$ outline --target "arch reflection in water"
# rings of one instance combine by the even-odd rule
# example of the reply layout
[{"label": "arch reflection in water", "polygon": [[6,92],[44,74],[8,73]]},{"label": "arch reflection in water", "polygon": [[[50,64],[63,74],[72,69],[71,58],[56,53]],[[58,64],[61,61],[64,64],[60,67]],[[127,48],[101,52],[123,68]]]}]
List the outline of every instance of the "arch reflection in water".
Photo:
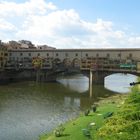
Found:
[{"label": "arch reflection in water", "polygon": [[86,77],[82,75],[75,75],[73,76],[68,76],[59,78],[57,81],[67,88],[68,88],[73,91],[80,93],[83,95],[84,101],[85,99],[89,100],[91,97],[91,101],[96,100],[97,100],[97,98],[101,96],[102,97],[104,97],[112,94],[112,91],[110,91],[104,88],[104,85],[93,85],[95,84],[89,85],[90,84],[89,82],[89,78]]},{"label": "arch reflection in water", "polygon": [[74,91],[81,93],[85,92],[89,90],[89,79],[88,78],[84,76],[79,74],[79,75],[60,77],[57,79],[58,82],[62,84],[66,87]]},{"label": "arch reflection in water", "polygon": [[70,109],[76,110],[80,108],[80,98],[76,98],[75,96],[75,98],[66,96],[64,98],[64,108],[67,109],[69,108]]},{"label": "arch reflection in water", "polygon": [[[104,84],[105,83],[104,87],[109,90],[114,91],[112,92],[123,93],[128,93],[130,90],[130,83],[132,82],[136,82],[137,78],[137,76],[131,74],[127,74],[117,73],[118,74],[113,74],[109,76],[108,76],[103,80],[105,80]],[[89,91],[89,96],[91,99],[93,95],[94,98],[94,92],[96,92],[97,88],[95,91],[94,87],[94,83],[91,87],[91,85],[89,85],[89,79],[87,77],[80,75],[74,75],[76,76],[63,77],[63,79],[59,79],[58,81],[68,88],[74,91],[76,91],[80,93],[87,92]]]}]

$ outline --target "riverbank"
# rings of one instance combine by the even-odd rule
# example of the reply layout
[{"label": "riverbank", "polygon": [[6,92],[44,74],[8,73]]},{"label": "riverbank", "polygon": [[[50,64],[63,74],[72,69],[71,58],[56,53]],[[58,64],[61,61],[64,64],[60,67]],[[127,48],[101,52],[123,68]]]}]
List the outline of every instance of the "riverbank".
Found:
[{"label": "riverbank", "polygon": [[[106,123],[100,129],[97,133],[100,139],[105,140],[139,140],[140,138],[140,102],[140,85],[134,85],[136,86],[132,87],[132,91],[131,92],[126,99],[123,105],[121,105],[121,106],[116,115],[115,115],[106,121]],[[140,79],[139,80],[140,82]]]},{"label": "riverbank", "polygon": [[86,116],[83,114],[76,119],[64,124],[63,126],[63,130],[64,130],[61,136],[60,137],[56,137],[54,133],[57,129],[52,132],[52,133],[40,136],[40,140],[84,140],[88,138],[96,140],[102,139],[100,140],[136,140],[140,139],[140,110],[139,112],[140,106],[140,85],[135,85],[132,89],[131,93],[127,94],[113,96],[106,99],[101,100],[98,104],[97,111],[95,112],[91,112]]},{"label": "riverbank", "polygon": [[[40,136],[40,140],[58,140],[56,139],[63,140],[84,140],[88,137],[92,137],[93,139],[97,139],[97,133],[99,129],[100,128],[105,124],[105,120],[114,113],[114,116],[124,102],[128,95],[126,94],[122,94],[124,95],[118,94],[120,95],[115,95],[101,100],[97,103],[96,104],[97,108],[96,112],[93,112],[90,108],[90,112],[86,117],[84,113],[84,112],[76,119],[70,121],[66,123],[62,126],[55,129],[52,133],[46,134]],[[63,126],[63,131],[60,137],[56,137],[54,133],[56,130],[60,130]]]}]

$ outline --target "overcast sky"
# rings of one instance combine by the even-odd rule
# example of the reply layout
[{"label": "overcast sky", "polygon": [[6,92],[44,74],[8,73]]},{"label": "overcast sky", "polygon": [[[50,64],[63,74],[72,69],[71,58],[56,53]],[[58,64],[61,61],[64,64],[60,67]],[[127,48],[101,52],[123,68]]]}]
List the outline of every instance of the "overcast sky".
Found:
[{"label": "overcast sky", "polygon": [[33,42],[33,44],[46,44],[58,48],[120,48],[118,47],[125,48],[131,47],[132,48],[140,47],[140,0],[0,0],[0,39],[5,42],[12,40],[29,40]]}]

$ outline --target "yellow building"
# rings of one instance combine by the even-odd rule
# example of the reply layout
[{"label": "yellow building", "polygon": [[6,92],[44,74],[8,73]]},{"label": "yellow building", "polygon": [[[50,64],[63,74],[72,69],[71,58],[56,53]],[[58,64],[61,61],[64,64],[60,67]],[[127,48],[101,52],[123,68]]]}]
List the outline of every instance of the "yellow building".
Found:
[{"label": "yellow building", "polygon": [[6,45],[0,42],[0,70],[4,70],[7,60],[8,56],[8,53]]}]

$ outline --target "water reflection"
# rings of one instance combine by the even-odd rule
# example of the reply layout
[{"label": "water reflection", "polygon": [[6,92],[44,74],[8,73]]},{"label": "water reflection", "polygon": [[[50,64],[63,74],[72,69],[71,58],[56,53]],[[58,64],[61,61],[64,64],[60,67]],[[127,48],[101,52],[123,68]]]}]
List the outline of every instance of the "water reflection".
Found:
[{"label": "water reflection", "polygon": [[[45,83],[37,84],[34,82],[27,82],[15,83],[7,85],[0,86],[0,118],[1,122],[0,129],[0,140],[37,140],[40,133],[47,132],[51,130],[58,125],[78,115],[79,113],[87,108],[96,101],[97,101],[101,98],[105,98],[115,94],[115,92],[110,91],[106,89],[101,85],[92,85],[92,98],[89,98],[89,79],[80,75],[76,75],[78,76],[63,78],[65,79],[58,79],[59,83]],[[115,87],[112,84],[111,87]]]},{"label": "water reflection", "polygon": [[[114,92],[123,93],[128,93],[130,90],[130,83],[132,82],[136,82],[136,81],[138,77],[134,75],[130,74],[126,74],[116,73],[118,74],[113,74],[109,76],[108,75],[105,79],[105,84],[104,86],[105,88]],[[86,77],[82,75],[77,75],[75,76],[59,77],[59,79],[57,81],[62,84],[66,87],[72,90],[76,91],[80,93],[87,92],[89,90],[90,95],[91,97],[92,91],[94,92],[93,85],[91,89],[89,89],[90,85],[89,87],[89,79]]]},{"label": "water reflection", "polygon": [[60,77],[56,80],[60,83],[63,84],[63,85],[71,90],[77,91],[77,92],[81,93],[85,92],[89,90],[89,79],[88,78],[84,76],[79,74],[80,75],[72,76]]},{"label": "water reflection", "polygon": [[1,121],[0,130],[0,139],[5,140],[26,140],[37,139],[38,135],[42,132],[45,131],[49,131],[53,128],[59,124],[64,122],[78,115],[78,113],[80,110],[80,99],[78,95],[73,94],[62,85],[56,83],[40,84],[36,85],[35,83],[29,83],[22,83],[12,84],[8,86],[1,86],[0,89],[0,117]]},{"label": "water reflection", "polygon": [[[58,82],[62,84],[67,88],[68,88],[74,92],[76,92],[80,94],[80,105],[81,109],[86,109],[86,107],[92,104],[96,101],[100,99],[101,98],[103,98],[116,94],[115,90],[114,92],[109,90],[103,87],[105,86],[101,85],[95,85],[89,86],[89,79],[86,77],[82,75],[76,75],[74,76],[69,76],[63,77],[59,77]],[[66,102],[70,102],[68,98]],[[87,105],[85,108],[85,104]]]}]

